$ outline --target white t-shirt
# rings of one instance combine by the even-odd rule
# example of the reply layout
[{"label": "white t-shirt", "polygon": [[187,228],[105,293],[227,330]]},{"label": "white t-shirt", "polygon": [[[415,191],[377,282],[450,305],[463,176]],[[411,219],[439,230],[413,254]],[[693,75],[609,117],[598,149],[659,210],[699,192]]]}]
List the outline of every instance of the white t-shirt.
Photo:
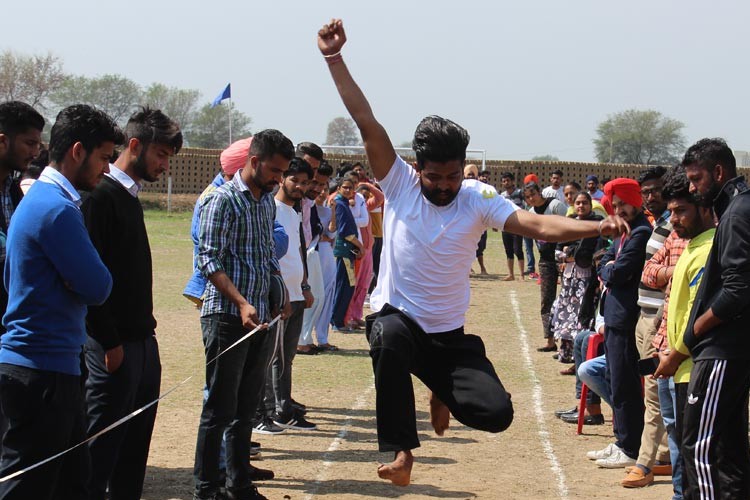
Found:
[{"label": "white t-shirt", "polygon": [[398,156],[388,175],[380,181],[385,197],[383,222],[384,236],[378,285],[371,297],[371,306],[377,312],[386,302],[405,313],[427,333],[447,332],[463,326],[470,299],[469,272],[476,253],[477,241],[488,227],[504,228],[506,218],[519,208],[499,195],[494,187],[475,180],[464,180],[456,198],[447,206],[439,207],[428,201],[421,192],[419,179],[415,170]]},{"label": "white t-shirt", "polygon": [[562,185],[557,189],[550,185],[542,190],[542,196],[545,198],[555,198],[564,203],[566,203],[564,192],[564,188]]},{"label": "white t-shirt", "polygon": [[304,300],[301,288],[301,284],[304,278],[304,269],[302,259],[300,252],[300,233],[299,229],[301,220],[300,214],[295,211],[293,207],[287,205],[275,198],[276,209],[276,221],[282,225],[289,239],[288,247],[288,251],[279,261],[282,277],[289,293],[290,301],[300,301]]}]

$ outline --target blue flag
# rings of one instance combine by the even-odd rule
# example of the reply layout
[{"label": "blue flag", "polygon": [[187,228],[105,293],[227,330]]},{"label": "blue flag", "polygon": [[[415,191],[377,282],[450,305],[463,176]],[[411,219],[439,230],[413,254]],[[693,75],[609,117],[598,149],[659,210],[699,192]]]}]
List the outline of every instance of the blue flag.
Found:
[{"label": "blue flag", "polygon": [[212,107],[219,105],[222,101],[231,97],[231,84],[227,84],[226,86],[220,94],[212,101],[211,106]]}]

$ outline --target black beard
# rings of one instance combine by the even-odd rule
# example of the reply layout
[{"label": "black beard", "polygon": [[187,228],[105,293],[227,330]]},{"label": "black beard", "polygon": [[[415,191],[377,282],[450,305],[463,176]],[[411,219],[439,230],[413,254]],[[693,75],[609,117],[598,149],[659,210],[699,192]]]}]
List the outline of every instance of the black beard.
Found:
[{"label": "black beard", "polygon": [[[421,183],[421,191],[424,197],[433,204],[437,206],[447,206],[455,199],[459,192],[444,191],[435,189],[431,190],[426,189]],[[439,200],[438,198],[441,194],[445,194],[449,197],[444,200]]]},{"label": "black beard", "polygon": [[703,194],[696,192],[695,195],[698,202],[701,206],[708,208],[712,207],[714,201],[721,191],[722,187],[721,185],[714,181],[713,181],[707,193]]},{"label": "black beard", "polygon": [[150,175],[148,172],[147,165],[145,160],[145,156],[146,148],[144,147],[143,151],[138,157],[133,167],[135,174],[140,178],[148,182],[157,182],[158,178]]}]

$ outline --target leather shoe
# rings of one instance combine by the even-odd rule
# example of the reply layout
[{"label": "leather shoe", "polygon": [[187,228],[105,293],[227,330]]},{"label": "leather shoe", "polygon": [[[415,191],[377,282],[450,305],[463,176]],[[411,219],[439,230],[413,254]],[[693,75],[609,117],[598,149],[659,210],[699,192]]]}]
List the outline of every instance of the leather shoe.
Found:
[{"label": "leather shoe", "polygon": [[577,416],[578,410],[577,406],[572,408],[557,410],[554,413],[555,417],[560,418],[565,414],[570,414],[575,413]]},{"label": "leather shoe", "polygon": [[270,480],[274,478],[275,476],[274,472],[270,470],[258,468],[251,465],[250,468],[250,472],[249,476],[251,481],[259,481]]},{"label": "leather shoe", "polygon": [[556,345],[548,345],[541,347],[537,348],[537,351],[540,352],[550,352],[557,351],[558,349]]},{"label": "leather shoe", "polygon": [[[655,476],[672,476],[672,472],[673,472],[671,464],[656,464],[652,466],[651,470]],[[626,473],[630,472],[634,467],[629,467],[625,469]]]},{"label": "leather shoe", "polygon": [[654,482],[654,476],[653,472],[645,473],[639,466],[634,466],[626,475],[624,479],[621,482],[622,486],[628,488],[637,488],[644,487]]},{"label": "leather shoe", "polygon": [[[583,419],[583,425],[604,425],[604,417],[602,413],[597,415],[585,415]],[[578,424],[578,414],[577,413],[573,414],[564,414],[559,418],[567,423]]]}]

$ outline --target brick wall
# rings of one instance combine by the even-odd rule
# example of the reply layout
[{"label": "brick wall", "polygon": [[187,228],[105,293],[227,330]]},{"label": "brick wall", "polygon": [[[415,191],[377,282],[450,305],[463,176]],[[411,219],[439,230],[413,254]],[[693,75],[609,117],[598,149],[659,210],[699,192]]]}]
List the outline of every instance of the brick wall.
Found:
[{"label": "brick wall", "polygon": [[[526,174],[536,173],[543,188],[548,185],[551,172],[558,169],[564,172],[564,182],[572,179],[584,184],[587,174],[596,174],[600,179],[607,178],[626,177],[637,178],[639,172],[646,167],[642,165],[614,164],[576,162],[540,162],[505,160],[487,160],[486,167],[490,172],[490,184],[500,187],[500,174],[509,171],[515,175],[516,182],[519,186]],[[170,173],[173,183],[172,193],[177,194],[200,194],[220,170],[219,157],[221,150],[209,149],[185,148],[170,162]],[[341,161],[362,162],[367,168],[367,161],[365,155],[328,154],[327,158],[334,167],[334,172]],[[167,193],[167,176],[163,176],[159,182],[144,185],[144,191],[154,193]],[[739,168],[740,174],[750,178],[750,168]],[[472,159],[468,162],[475,163],[481,170],[481,160]],[[404,158],[408,161],[413,161],[413,158]]]}]

